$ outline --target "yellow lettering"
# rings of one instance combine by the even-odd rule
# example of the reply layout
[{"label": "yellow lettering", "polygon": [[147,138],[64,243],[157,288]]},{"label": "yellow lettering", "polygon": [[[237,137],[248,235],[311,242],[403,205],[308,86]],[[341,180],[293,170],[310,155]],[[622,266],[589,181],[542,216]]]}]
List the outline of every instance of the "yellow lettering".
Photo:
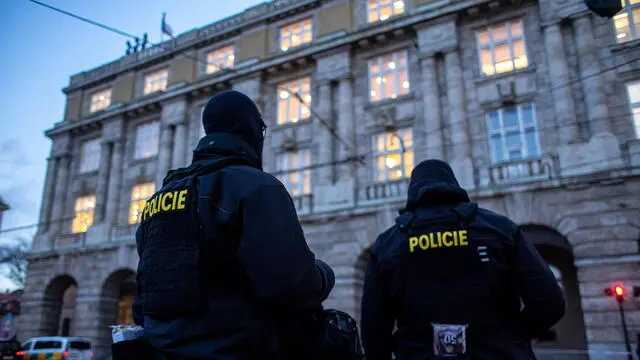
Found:
[{"label": "yellow lettering", "polygon": [[409,240],[410,252],[412,252],[414,251],[414,247],[418,245],[418,237],[410,237]]},{"label": "yellow lettering", "polygon": [[143,211],[143,215],[142,213],[141,219],[142,221],[146,220],[149,208],[149,202],[147,201],[144,206]]},{"label": "yellow lettering", "polygon": [[[452,233],[450,232],[445,232],[442,236],[442,241],[446,247],[450,247],[453,245],[451,240],[447,240],[447,238],[452,236]],[[455,235],[455,232],[454,233]]]},{"label": "yellow lettering", "polygon": [[173,194],[170,192],[163,194],[162,205],[162,209],[163,211],[167,211],[171,210],[171,203],[167,204],[166,201],[167,199],[171,198]]},{"label": "yellow lettering", "polygon": [[185,189],[180,191],[178,196],[179,196],[177,205],[177,209],[183,209],[185,208],[185,204],[187,192],[189,190]]},{"label": "yellow lettering", "polygon": [[454,242],[455,246],[458,246],[458,232],[460,231],[454,231],[453,234]]},{"label": "yellow lettering", "polygon": [[460,230],[459,233],[460,242],[460,246],[468,246],[467,237],[467,230]]},{"label": "yellow lettering", "polygon": [[[436,242],[433,236],[432,236],[430,240],[431,246],[432,248],[436,248],[438,247]],[[439,243],[441,240],[441,233],[439,232],[437,232],[437,239]]]},{"label": "yellow lettering", "polygon": [[419,239],[419,244],[422,249],[425,250],[429,248],[429,238],[425,235],[421,235]]},{"label": "yellow lettering", "polygon": [[176,205],[178,197],[178,193],[179,192],[175,191],[171,194],[173,194],[173,200],[171,209],[174,210],[176,209]]}]

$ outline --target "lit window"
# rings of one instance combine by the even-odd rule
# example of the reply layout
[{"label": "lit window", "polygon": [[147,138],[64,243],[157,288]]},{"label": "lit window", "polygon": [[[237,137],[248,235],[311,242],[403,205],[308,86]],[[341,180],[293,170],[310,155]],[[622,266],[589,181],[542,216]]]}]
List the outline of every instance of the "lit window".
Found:
[{"label": "lit window", "polygon": [[540,156],[540,152],[536,121],[535,108],[533,104],[524,104],[518,106],[501,109],[488,113],[486,117],[488,133],[489,136],[492,162],[497,163]]},{"label": "lit window", "polygon": [[168,75],[168,69],[164,69],[158,71],[147,74],[144,79],[145,86],[144,89],[144,95],[149,94],[158,91],[165,91],[167,87]]},{"label": "lit window", "polygon": [[312,21],[310,18],[301,21],[284,26],[280,28],[280,47],[282,51],[286,51],[291,48],[293,48],[312,41]]},{"label": "lit window", "polygon": [[101,147],[99,139],[94,139],[83,142],[81,146],[79,172],[84,173],[95,171],[99,168],[99,164],[101,152]]},{"label": "lit window", "polygon": [[129,214],[129,224],[135,224],[140,222],[141,217],[146,201],[154,194],[155,190],[155,184],[151,182],[149,183],[144,183],[136,185],[132,188],[131,195],[131,200]]},{"label": "lit window", "polygon": [[627,85],[627,91],[632,114],[633,118],[633,122],[635,131],[635,137],[640,139],[640,81],[636,81]]},{"label": "lit window", "polygon": [[74,211],[75,213],[72,224],[72,233],[81,233],[86,232],[89,227],[93,224],[94,214],[96,199],[95,195],[87,195],[76,199]]},{"label": "lit window", "polygon": [[219,48],[212,51],[207,54],[207,68],[206,70],[208,74],[214,73],[223,69],[228,68],[232,68],[234,64],[235,55],[234,54],[234,47],[231,45],[225,47]]},{"label": "lit window", "polygon": [[159,137],[160,123],[157,121],[139,125],[136,130],[135,148],[134,159],[141,159],[151,157],[157,155],[159,146]]},{"label": "lit window", "polygon": [[613,20],[617,38],[617,42],[620,43],[638,39],[640,35],[640,0],[620,0],[623,8],[621,12],[614,16]]},{"label": "lit window", "polygon": [[410,87],[407,65],[407,51],[403,50],[374,58],[369,60],[368,66],[369,78],[370,100],[373,102],[388,99],[394,99],[398,96],[408,94]]},{"label": "lit window", "polygon": [[395,15],[403,14],[405,10],[405,4],[404,0],[368,0],[368,22],[373,23],[378,21],[382,21],[386,20]]},{"label": "lit window", "polygon": [[413,134],[411,129],[400,129],[400,130],[378,134],[373,137],[373,145],[376,163],[375,164],[376,180],[379,182],[386,182],[410,177],[412,171],[414,166],[413,139]]},{"label": "lit window", "polygon": [[[293,123],[310,117],[311,98],[310,87],[310,78],[303,78],[278,85],[278,124]],[[296,94],[300,96],[304,102],[302,105]]]},{"label": "lit window", "polygon": [[92,113],[101,110],[105,109],[110,106],[111,102],[111,96],[112,92],[111,88],[107,89],[96,92],[91,95],[90,112]]},{"label": "lit window", "polygon": [[134,325],[133,315],[133,311],[132,307],[136,296],[127,294],[120,297],[118,304],[118,308],[116,322],[117,325]]},{"label": "lit window", "polygon": [[518,69],[525,68],[529,65],[527,56],[523,28],[523,24],[521,20],[488,27],[484,30],[476,32],[476,37],[478,48],[482,75],[487,76],[508,72]]},{"label": "lit window", "polygon": [[277,169],[278,177],[289,191],[292,197],[299,196],[311,193],[311,170],[309,169],[310,161],[310,150],[300,150],[298,151],[284,153],[277,156]]}]

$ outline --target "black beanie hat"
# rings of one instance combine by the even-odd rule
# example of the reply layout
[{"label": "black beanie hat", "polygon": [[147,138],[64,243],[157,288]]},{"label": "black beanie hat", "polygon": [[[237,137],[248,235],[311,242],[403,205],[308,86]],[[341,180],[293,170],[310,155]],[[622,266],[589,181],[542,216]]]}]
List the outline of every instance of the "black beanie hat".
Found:
[{"label": "black beanie hat", "polygon": [[238,91],[232,90],[228,90],[217,94],[210,98],[204,108],[202,115],[202,122],[206,135],[217,133],[226,133],[234,135],[246,142],[257,154],[259,159],[261,159],[264,136],[264,130],[266,126],[262,119],[259,109],[253,101],[246,95]]},{"label": "black beanie hat", "polygon": [[409,185],[407,208],[411,208],[420,204],[429,203],[433,204],[442,203],[446,203],[469,202],[470,200],[466,191],[460,187],[452,169],[448,163],[444,161],[435,159],[424,160],[413,169]]}]

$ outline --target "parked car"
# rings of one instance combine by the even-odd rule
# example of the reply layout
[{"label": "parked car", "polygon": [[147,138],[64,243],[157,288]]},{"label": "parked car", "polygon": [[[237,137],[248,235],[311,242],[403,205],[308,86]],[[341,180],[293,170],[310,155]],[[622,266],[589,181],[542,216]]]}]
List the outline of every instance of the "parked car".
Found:
[{"label": "parked car", "polygon": [[90,341],[84,338],[76,337],[38,337],[27,340],[22,346],[22,350],[18,354],[23,356],[23,360],[38,360],[42,359],[51,360],[91,360],[94,355]]},{"label": "parked car", "polygon": [[9,340],[7,341],[0,341],[0,360],[23,360],[23,356],[19,354],[21,350],[21,344],[16,340]]}]

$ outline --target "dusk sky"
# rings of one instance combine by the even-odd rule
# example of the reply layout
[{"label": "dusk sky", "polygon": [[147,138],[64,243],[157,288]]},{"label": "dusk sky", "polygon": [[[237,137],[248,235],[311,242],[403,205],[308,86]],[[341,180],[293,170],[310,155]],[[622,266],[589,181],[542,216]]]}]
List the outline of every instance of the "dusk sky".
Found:
[{"label": "dusk sky", "polygon": [[[123,56],[126,49],[126,38],[51,10],[26,0],[0,0],[0,77],[2,81],[0,99],[0,194],[12,208],[4,214],[2,230],[37,223],[46,168],[46,160],[52,143],[44,135],[44,131],[63,118],[65,99],[61,89],[67,85],[70,75],[94,68]],[[167,21],[176,35],[240,12],[263,1],[251,0],[121,0],[97,1],[75,0],[42,0],[42,2],[141,37],[147,31],[151,42],[159,42],[162,12],[167,12]],[[0,232],[0,241],[6,242],[25,237],[29,242],[35,233],[35,227],[27,230]],[[0,291],[11,285],[3,278],[0,282]]]}]

